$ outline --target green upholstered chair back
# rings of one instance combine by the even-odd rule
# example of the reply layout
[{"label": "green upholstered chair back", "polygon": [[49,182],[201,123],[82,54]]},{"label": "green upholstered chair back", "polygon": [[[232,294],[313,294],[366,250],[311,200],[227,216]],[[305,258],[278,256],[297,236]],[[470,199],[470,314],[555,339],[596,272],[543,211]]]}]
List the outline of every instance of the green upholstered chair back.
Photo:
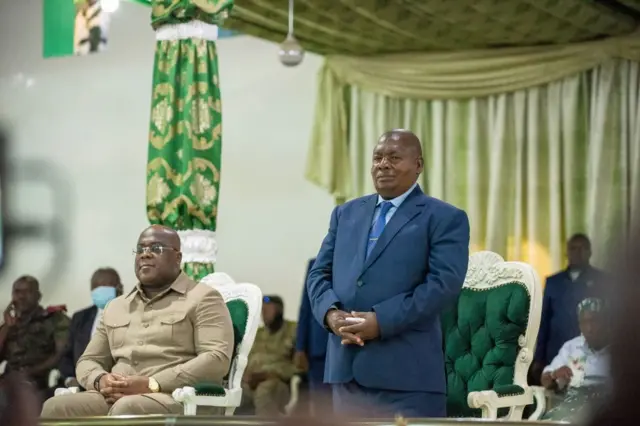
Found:
[{"label": "green upholstered chair back", "polygon": [[259,326],[262,307],[262,292],[256,285],[247,283],[236,283],[226,274],[218,272],[207,276],[200,281],[203,284],[209,285],[219,291],[228,307],[234,328],[234,346],[233,359],[228,378],[229,388],[241,388],[241,380],[248,361],[248,356],[254,342],[257,330]]},{"label": "green upholstered chair back", "polygon": [[226,304],[230,314],[233,326],[234,334],[234,343],[233,356],[234,358],[242,341],[246,331],[247,321],[248,323],[249,308],[246,302],[241,299],[234,299],[226,302]]},{"label": "green upholstered chair back", "polygon": [[470,255],[469,267],[463,288],[455,306],[443,314],[442,318],[447,384],[447,409],[449,417],[480,417],[480,409],[472,409],[468,403],[471,392],[493,390],[500,395],[519,393],[526,384],[527,371],[531,362],[539,326],[541,295],[537,276],[531,266],[520,262],[506,262],[496,253],[485,251]]}]

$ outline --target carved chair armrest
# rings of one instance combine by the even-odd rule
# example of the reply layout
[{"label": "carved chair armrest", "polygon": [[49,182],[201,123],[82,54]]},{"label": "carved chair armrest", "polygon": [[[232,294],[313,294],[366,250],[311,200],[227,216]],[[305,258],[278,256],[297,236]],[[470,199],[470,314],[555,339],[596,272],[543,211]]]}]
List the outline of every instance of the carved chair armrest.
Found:
[{"label": "carved chair armrest", "polygon": [[477,392],[470,392],[467,399],[468,404],[472,408],[478,408],[482,410],[482,419],[498,420],[498,410],[502,408],[509,408],[510,410],[506,418],[512,421],[521,420],[523,411],[526,406],[532,404],[534,399],[533,390],[529,387],[523,387],[516,385],[509,385],[505,386],[499,386],[492,390],[481,391]]}]

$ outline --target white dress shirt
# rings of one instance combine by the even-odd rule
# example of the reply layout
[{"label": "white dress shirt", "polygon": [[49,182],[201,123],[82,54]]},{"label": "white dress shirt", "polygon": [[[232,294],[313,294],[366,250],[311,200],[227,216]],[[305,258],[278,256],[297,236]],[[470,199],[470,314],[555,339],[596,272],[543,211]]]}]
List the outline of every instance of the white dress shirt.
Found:
[{"label": "white dress shirt", "polygon": [[96,330],[97,324],[98,326],[100,319],[101,321],[103,311],[102,309],[98,309],[92,327],[91,332],[91,336],[93,336]]},{"label": "white dress shirt", "polygon": [[572,371],[573,375],[569,387],[578,387],[588,385],[601,384],[607,381],[610,376],[609,353],[609,346],[597,351],[592,350],[588,345],[584,337],[582,335],[566,342],[561,348],[559,352],[548,366],[544,368],[543,373],[552,372],[564,366],[568,366]]}]

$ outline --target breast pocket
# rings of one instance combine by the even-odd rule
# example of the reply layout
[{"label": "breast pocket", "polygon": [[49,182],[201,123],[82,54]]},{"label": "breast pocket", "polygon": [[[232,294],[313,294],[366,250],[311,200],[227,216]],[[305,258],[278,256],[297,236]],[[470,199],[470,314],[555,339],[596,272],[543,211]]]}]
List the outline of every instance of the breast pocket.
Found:
[{"label": "breast pocket", "polygon": [[104,324],[111,349],[116,349],[121,347],[125,345],[126,334],[130,323],[130,319],[126,318],[112,318],[104,317]]},{"label": "breast pocket", "polygon": [[160,320],[161,328],[160,333],[163,339],[166,340],[165,344],[171,344],[183,347],[190,347],[193,343],[193,327],[188,317],[186,312],[180,313],[175,312],[163,317]]}]

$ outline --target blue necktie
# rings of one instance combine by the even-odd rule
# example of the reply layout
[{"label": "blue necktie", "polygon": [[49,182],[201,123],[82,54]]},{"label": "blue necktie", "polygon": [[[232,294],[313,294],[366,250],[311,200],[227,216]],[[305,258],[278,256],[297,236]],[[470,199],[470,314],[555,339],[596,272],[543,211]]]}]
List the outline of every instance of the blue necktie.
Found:
[{"label": "blue necktie", "polygon": [[375,245],[377,241],[381,235],[386,225],[386,216],[389,211],[393,205],[390,201],[383,201],[380,206],[380,213],[376,220],[371,228],[368,241],[366,257],[368,258]]}]

